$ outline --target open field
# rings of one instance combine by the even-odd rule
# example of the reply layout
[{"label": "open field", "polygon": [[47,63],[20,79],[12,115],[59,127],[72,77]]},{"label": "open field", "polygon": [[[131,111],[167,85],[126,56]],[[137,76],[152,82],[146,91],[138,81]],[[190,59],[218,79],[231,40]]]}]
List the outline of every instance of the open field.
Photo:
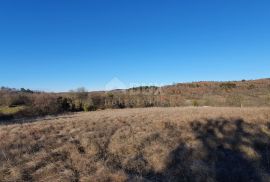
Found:
[{"label": "open field", "polygon": [[188,107],[184,108],[156,108],[109,110],[51,117],[47,117],[34,123],[4,125],[0,126],[0,181],[138,181],[257,181],[270,181],[270,108],[237,108]]}]

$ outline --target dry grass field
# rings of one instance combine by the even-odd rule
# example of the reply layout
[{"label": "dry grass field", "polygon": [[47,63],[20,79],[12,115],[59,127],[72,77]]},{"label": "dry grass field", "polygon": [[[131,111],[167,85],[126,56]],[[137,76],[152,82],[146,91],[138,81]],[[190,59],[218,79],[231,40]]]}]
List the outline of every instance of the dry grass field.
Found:
[{"label": "dry grass field", "polygon": [[52,117],[47,117],[31,123],[4,125],[0,126],[0,181],[75,181],[114,181],[118,182],[125,181],[245,181],[270,181],[270,108],[236,108],[188,107],[186,108],[156,108],[109,110]]}]

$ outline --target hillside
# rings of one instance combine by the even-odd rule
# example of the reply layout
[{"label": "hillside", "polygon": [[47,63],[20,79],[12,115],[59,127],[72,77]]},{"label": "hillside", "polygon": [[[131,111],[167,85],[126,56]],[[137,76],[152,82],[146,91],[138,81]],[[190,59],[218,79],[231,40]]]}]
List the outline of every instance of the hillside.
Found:
[{"label": "hillside", "polygon": [[269,149],[270,133],[270,108],[191,108],[186,108],[153,108],[99,111],[54,117],[47,117],[34,123],[6,125],[0,126],[0,181],[101,181],[202,181],[270,181]]},{"label": "hillside", "polygon": [[270,106],[270,79],[262,79],[258,80],[221,82],[204,82],[182,83],[162,87],[148,86],[126,89],[128,90],[117,90],[106,92],[102,91],[98,92],[88,92],[83,87],[74,91],[65,93],[55,93],[35,92],[28,89],[19,89],[21,90],[2,88],[0,91],[0,120],[9,120],[19,118],[33,117],[58,114],[66,112],[92,111],[108,109],[131,108],[157,107],[200,106],[214,106],[225,107],[229,106],[238,107],[263,107]]},{"label": "hillside", "polygon": [[151,104],[155,106],[221,106],[270,106],[270,79],[262,79],[258,80],[244,80],[240,81],[218,82],[203,82],[181,83],[167,86],[163,87],[140,87],[127,90],[125,94],[130,95],[135,95],[139,97],[141,93],[144,97],[144,100]]}]

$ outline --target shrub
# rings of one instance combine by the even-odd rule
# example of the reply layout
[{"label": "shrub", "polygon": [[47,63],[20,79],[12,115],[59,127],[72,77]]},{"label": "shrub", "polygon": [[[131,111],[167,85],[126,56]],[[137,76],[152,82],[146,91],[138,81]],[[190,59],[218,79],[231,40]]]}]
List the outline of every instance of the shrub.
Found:
[{"label": "shrub", "polygon": [[60,97],[58,97],[57,100],[57,104],[59,108],[60,111],[73,111],[73,107],[72,104],[73,104],[71,99]]},{"label": "shrub", "polygon": [[62,103],[60,103],[60,99],[62,102],[62,99],[56,97],[48,94],[40,94],[36,96],[31,107],[31,108],[33,115],[41,115],[41,116],[49,114],[57,114],[63,112]]},{"label": "shrub", "polygon": [[230,89],[236,88],[236,84],[234,83],[228,82],[226,83],[222,83],[221,82],[220,87],[227,90]]},{"label": "shrub", "polygon": [[125,103],[118,101],[113,105],[113,108],[118,109],[122,109],[126,107],[125,104]]},{"label": "shrub", "polygon": [[108,98],[113,99],[114,98],[114,94],[112,93],[108,93],[107,96]]},{"label": "shrub", "polygon": [[199,105],[198,101],[197,100],[193,100],[192,103],[193,106],[198,107]]},{"label": "shrub", "polygon": [[83,103],[81,101],[77,100],[75,100],[74,103],[74,111],[83,111]]},{"label": "shrub", "polygon": [[248,87],[249,90],[251,90],[257,87],[253,84],[250,84]]},{"label": "shrub", "polygon": [[154,107],[154,103],[145,102],[145,105],[143,106],[148,107]]},{"label": "shrub", "polygon": [[186,85],[190,88],[199,88],[201,86],[198,84],[193,83]]},{"label": "shrub", "polygon": [[95,94],[91,96],[92,101],[93,105],[94,106],[98,109],[104,109],[105,105],[105,97],[102,97],[104,96],[97,94]]},{"label": "shrub", "polygon": [[90,111],[95,111],[98,109],[91,103],[93,102],[88,102],[84,104],[83,105],[83,111],[87,112]]},{"label": "shrub", "polygon": [[9,107],[13,107],[22,105],[26,105],[30,103],[30,98],[25,95],[17,94],[11,94],[7,96],[7,104]]}]

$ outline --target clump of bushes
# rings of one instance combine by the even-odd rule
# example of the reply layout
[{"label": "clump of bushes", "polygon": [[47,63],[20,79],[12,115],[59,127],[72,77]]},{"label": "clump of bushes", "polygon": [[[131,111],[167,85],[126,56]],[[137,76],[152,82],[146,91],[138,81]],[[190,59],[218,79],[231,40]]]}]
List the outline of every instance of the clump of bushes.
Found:
[{"label": "clump of bushes", "polygon": [[62,97],[61,96],[57,98],[57,106],[58,106],[60,111],[64,112],[65,111],[75,111],[75,105],[72,100],[73,99],[69,98]]},{"label": "clump of bushes", "polygon": [[83,111],[87,112],[90,111],[96,111],[97,109],[97,107],[93,104],[92,99],[90,99],[84,103],[83,106]]},{"label": "clump of bushes", "polygon": [[125,103],[117,101],[113,106],[113,108],[118,109],[124,109],[126,107],[125,104]]},{"label": "clump of bushes", "polygon": [[25,95],[21,94],[13,94],[6,96],[6,105],[10,107],[14,107],[24,105],[29,105],[30,103],[31,102],[29,97]]},{"label": "clump of bushes", "polygon": [[199,88],[200,86],[200,85],[196,83],[195,83],[188,84],[188,87],[191,88]]},{"label": "clump of bushes", "polygon": [[235,83],[227,82],[225,83],[221,83],[220,86],[222,89],[227,89],[225,90],[236,88],[236,84]]},{"label": "clump of bushes", "polygon": [[250,84],[248,87],[249,90],[255,89],[257,87],[253,84]]},{"label": "clump of bushes", "polygon": [[240,106],[244,104],[247,106],[269,106],[270,102],[267,96],[270,90],[269,80],[261,81],[253,81],[251,82],[243,80],[238,82],[198,82],[183,84],[176,84],[172,86],[156,87],[152,86],[148,87],[140,87],[128,89],[123,92],[123,90],[119,91],[103,92],[89,92],[84,88],[77,89],[68,93],[44,93],[22,88],[20,90],[4,87],[0,88],[0,107],[9,107],[15,109],[20,107],[24,108],[15,116],[37,116],[51,114],[57,114],[66,112],[93,111],[109,108],[115,109],[124,108],[162,107],[191,106],[209,105],[210,106]]}]

